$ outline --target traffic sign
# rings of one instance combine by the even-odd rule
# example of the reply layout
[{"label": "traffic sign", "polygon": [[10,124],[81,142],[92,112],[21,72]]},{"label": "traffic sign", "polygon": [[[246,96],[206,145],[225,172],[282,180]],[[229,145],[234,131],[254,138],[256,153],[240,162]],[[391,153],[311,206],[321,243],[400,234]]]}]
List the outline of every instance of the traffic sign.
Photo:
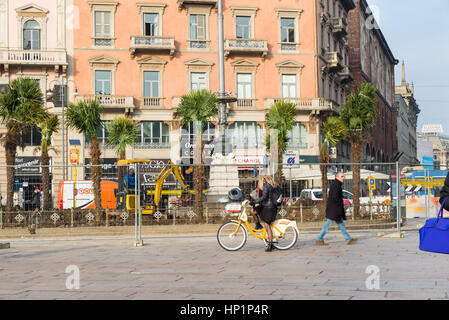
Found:
[{"label": "traffic sign", "polygon": [[296,157],[289,157],[287,160],[287,164],[290,165],[294,165],[295,163],[295,161]]},{"label": "traffic sign", "polygon": [[373,177],[369,177],[368,180],[369,189],[372,190],[376,190],[376,179]]}]

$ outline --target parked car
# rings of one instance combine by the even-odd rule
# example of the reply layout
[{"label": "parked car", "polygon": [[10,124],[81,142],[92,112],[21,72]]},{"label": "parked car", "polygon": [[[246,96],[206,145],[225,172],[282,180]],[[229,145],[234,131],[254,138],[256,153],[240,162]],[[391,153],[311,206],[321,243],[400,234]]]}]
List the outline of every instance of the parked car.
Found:
[{"label": "parked car", "polygon": [[[323,201],[323,193],[321,188],[317,188],[313,189],[303,189],[301,192],[300,197],[301,201],[309,200],[316,201]],[[345,205],[352,204],[353,196],[351,192],[344,190],[343,191],[343,195],[344,203]]]}]

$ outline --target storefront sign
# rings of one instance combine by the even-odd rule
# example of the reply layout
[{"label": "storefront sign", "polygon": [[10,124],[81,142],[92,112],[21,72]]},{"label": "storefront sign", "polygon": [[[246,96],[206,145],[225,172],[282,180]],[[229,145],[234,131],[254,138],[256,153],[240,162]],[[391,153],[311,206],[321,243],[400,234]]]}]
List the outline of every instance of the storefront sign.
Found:
[{"label": "storefront sign", "polygon": [[15,160],[15,173],[16,175],[25,174],[37,174],[41,173],[40,162],[40,158],[38,157],[16,157]]}]

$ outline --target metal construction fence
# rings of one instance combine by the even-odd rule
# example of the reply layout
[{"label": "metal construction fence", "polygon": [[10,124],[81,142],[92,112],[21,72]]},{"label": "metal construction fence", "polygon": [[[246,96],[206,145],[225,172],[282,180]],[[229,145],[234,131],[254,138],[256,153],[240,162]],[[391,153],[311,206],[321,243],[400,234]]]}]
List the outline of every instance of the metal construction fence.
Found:
[{"label": "metal construction fence", "polygon": [[[303,230],[316,227],[326,220],[322,184],[322,173],[324,168],[329,183],[334,180],[337,172],[344,172],[343,195],[347,224],[354,228],[399,228],[406,216],[405,206],[406,186],[400,181],[407,178],[397,163],[373,163],[361,164],[339,163],[324,164],[312,163],[269,167],[262,164],[247,164],[177,165],[159,162],[134,161],[125,165],[100,165],[102,178],[100,183],[101,207],[98,211],[95,207],[94,184],[91,178],[92,165],[66,167],[66,180],[62,179],[63,166],[51,166],[49,187],[50,207],[44,209],[43,166],[31,166],[16,172],[12,188],[13,210],[8,210],[8,200],[6,175],[7,167],[0,167],[3,178],[0,182],[2,213],[0,217],[0,227],[44,228],[60,227],[109,226],[134,226],[149,225],[164,225],[211,223],[221,223],[230,219],[230,207],[236,207],[256,189],[259,175],[276,176],[276,170],[282,169],[281,183],[283,202],[278,211],[278,217],[292,219],[301,224]],[[202,198],[196,202],[196,189],[201,190]]]}]

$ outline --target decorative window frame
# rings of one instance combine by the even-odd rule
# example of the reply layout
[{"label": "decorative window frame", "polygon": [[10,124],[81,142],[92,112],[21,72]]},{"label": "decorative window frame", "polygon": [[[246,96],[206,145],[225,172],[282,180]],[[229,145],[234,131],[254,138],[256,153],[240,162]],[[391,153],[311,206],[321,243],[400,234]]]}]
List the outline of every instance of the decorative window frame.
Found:
[{"label": "decorative window frame", "polygon": [[[186,35],[187,43],[187,51],[198,51],[202,52],[210,50],[210,26],[209,19],[211,12],[212,8],[211,6],[195,5],[190,5],[184,4],[186,9],[187,23],[187,37]],[[194,39],[190,39],[191,30],[190,27],[190,15],[200,15],[205,15],[205,33],[206,39],[205,37],[206,47],[204,48],[190,48],[190,42],[195,41]]]},{"label": "decorative window frame", "polygon": [[255,19],[257,12],[260,9],[257,7],[241,7],[231,6],[232,15],[234,19],[234,35],[235,39],[237,37],[236,20],[237,16],[249,16],[250,18],[250,39],[254,39],[255,37]]},{"label": "decorative window frame", "polygon": [[[278,40],[279,38],[278,47],[278,51],[282,53],[299,53],[300,39],[300,35],[299,24],[301,13],[304,11],[301,9],[289,9],[277,8],[275,10],[277,15],[278,23]],[[295,42],[291,44],[296,46],[296,50],[282,50],[282,43],[281,41],[282,39],[281,18],[291,18],[295,19]]]},{"label": "decorative window frame", "polygon": [[197,72],[201,72],[206,73],[207,81],[206,80],[207,85],[207,88],[210,89],[210,74],[214,63],[201,58],[194,58],[196,59],[189,60],[184,62],[186,66],[187,73],[188,79],[188,91],[190,91],[191,85],[191,73]]},{"label": "decorative window frame", "polygon": [[[115,39],[116,41],[115,32],[115,15],[117,8],[118,2],[114,2],[98,1],[93,0],[87,2],[90,6],[92,15],[92,32],[91,36],[92,42],[92,48],[99,48],[103,49],[110,48],[115,48]],[[107,11],[111,13],[111,33],[110,37],[96,37],[95,32],[95,11]],[[95,45],[95,39],[106,39],[111,40],[111,46],[101,46]]]},{"label": "decorative window frame", "polygon": [[153,13],[158,14],[158,36],[162,36],[163,34],[163,17],[166,5],[167,4],[155,3],[138,3],[136,4],[139,10],[140,16],[140,29],[141,35],[144,35],[144,14],[149,13]]},{"label": "decorative window frame", "polygon": [[259,63],[253,60],[247,59],[240,59],[231,63],[233,70],[234,79],[235,93],[237,95],[238,86],[237,81],[237,74],[240,73],[247,74],[251,74],[252,76],[252,99],[257,99],[254,97],[257,97],[256,90],[256,77],[257,69],[259,65]]},{"label": "decorative window frame", "polygon": [[23,27],[26,22],[32,20],[36,20],[39,24],[41,29],[40,38],[40,50],[47,50],[47,26],[48,16],[49,10],[34,4],[29,4],[20,7],[15,10],[17,14],[17,25],[18,35],[17,33],[19,48],[23,51]]},{"label": "decorative window frame", "polygon": [[161,106],[163,106],[162,102],[164,101],[164,87],[163,83],[165,66],[167,63],[167,61],[155,56],[150,56],[137,60],[137,61],[141,75],[141,82],[140,80],[141,87],[141,100],[144,96],[144,72],[149,71],[155,71],[159,72],[159,97],[157,97],[161,99]]},{"label": "decorative window frame", "polygon": [[95,57],[88,60],[91,67],[92,77],[92,92],[95,96],[95,71],[111,71],[111,95],[115,95],[115,82],[117,67],[119,60],[109,56],[101,55],[102,56]]},{"label": "decorative window frame", "polygon": [[282,75],[296,75],[297,91],[297,98],[301,97],[301,78],[302,68],[304,68],[304,65],[296,61],[291,60],[287,60],[276,64],[277,70],[278,68],[279,80],[280,96],[282,96]]}]

